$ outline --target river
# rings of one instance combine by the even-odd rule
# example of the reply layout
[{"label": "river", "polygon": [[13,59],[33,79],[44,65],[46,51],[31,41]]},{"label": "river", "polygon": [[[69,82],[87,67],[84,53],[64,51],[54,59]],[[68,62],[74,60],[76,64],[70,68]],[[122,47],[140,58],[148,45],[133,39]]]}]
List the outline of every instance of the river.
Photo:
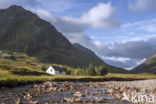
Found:
[{"label": "river", "polygon": [[125,104],[121,102],[121,101],[114,98],[107,92],[108,88],[103,84],[99,82],[45,82],[45,83],[29,85],[13,88],[4,88],[0,90],[0,103],[9,104],[83,104],[107,104]]}]

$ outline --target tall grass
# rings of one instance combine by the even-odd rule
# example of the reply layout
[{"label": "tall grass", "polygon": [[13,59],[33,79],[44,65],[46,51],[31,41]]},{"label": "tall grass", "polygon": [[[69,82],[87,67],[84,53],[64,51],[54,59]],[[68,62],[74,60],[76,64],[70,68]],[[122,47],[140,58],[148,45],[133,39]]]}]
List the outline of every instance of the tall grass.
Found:
[{"label": "tall grass", "polygon": [[[143,79],[155,79],[156,77],[156,75],[148,74],[116,74],[108,73],[107,75],[103,76],[83,76],[65,75],[57,75],[53,76],[46,74],[46,68],[47,68],[51,65],[47,63],[41,63],[38,59],[34,57],[30,57],[25,54],[20,53],[16,53],[12,52],[13,53],[5,52],[4,53],[0,55],[0,86],[18,86],[18,85],[30,83],[35,82],[52,81],[52,80],[57,81],[57,80],[64,81],[66,80],[69,81],[75,80],[80,81],[103,81],[108,80],[106,81],[113,80],[124,80]],[[8,59],[9,56],[13,56],[14,58],[14,60],[10,59]],[[66,68],[69,69],[71,68],[67,66]]]}]

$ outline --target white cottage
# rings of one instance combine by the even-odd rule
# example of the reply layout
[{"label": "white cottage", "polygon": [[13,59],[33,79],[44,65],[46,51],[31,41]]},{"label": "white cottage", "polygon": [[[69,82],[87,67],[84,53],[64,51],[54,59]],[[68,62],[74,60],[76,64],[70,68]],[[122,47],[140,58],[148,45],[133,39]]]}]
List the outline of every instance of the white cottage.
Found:
[{"label": "white cottage", "polygon": [[50,66],[47,70],[46,72],[49,74],[53,75],[62,74],[60,75],[65,75],[66,73],[63,68],[59,66],[60,67],[56,66]]}]

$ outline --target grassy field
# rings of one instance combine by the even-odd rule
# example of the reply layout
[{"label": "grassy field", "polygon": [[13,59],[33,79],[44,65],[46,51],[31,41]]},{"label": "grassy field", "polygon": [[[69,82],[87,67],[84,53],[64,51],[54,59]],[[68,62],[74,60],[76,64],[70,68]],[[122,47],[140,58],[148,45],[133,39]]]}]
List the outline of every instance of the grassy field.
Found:
[{"label": "grassy field", "polygon": [[49,67],[50,64],[46,63],[42,63],[36,58],[25,55],[27,54],[8,52],[0,52],[0,86],[5,86],[12,87],[30,83],[38,82],[51,81],[112,81],[112,80],[116,81],[125,80],[130,81],[128,80],[145,79],[155,79],[156,77],[156,75],[148,74],[115,74],[109,73],[105,76],[81,76],[63,75],[59,75],[53,76],[46,74],[45,70]]},{"label": "grassy field", "polygon": [[63,75],[54,75],[56,76],[42,75],[38,76],[34,75],[28,75],[30,76],[24,75],[25,76],[21,75],[15,75],[10,73],[10,72],[2,70],[0,70],[0,86],[14,87],[16,86],[32,83],[36,82],[35,83],[47,81],[87,81],[85,82],[92,81],[129,81],[133,80],[148,79],[156,79],[156,75],[146,74],[114,74],[110,73],[105,76],[79,76]]}]

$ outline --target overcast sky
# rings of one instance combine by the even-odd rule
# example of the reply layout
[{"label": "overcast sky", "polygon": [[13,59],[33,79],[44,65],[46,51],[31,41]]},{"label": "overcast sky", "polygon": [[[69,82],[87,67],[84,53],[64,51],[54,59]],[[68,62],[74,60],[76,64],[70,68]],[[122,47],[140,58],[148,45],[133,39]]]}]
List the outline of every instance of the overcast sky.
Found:
[{"label": "overcast sky", "polygon": [[142,62],[148,57],[155,53],[156,53],[156,0],[0,0],[0,8],[6,8],[14,4],[23,6],[25,8],[30,10],[35,13],[43,19],[47,20],[56,27],[58,31],[62,32],[72,43],[79,43],[88,48],[92,50],[106,62],[109,64],[123,68],[130,69],[136,66]]}]

